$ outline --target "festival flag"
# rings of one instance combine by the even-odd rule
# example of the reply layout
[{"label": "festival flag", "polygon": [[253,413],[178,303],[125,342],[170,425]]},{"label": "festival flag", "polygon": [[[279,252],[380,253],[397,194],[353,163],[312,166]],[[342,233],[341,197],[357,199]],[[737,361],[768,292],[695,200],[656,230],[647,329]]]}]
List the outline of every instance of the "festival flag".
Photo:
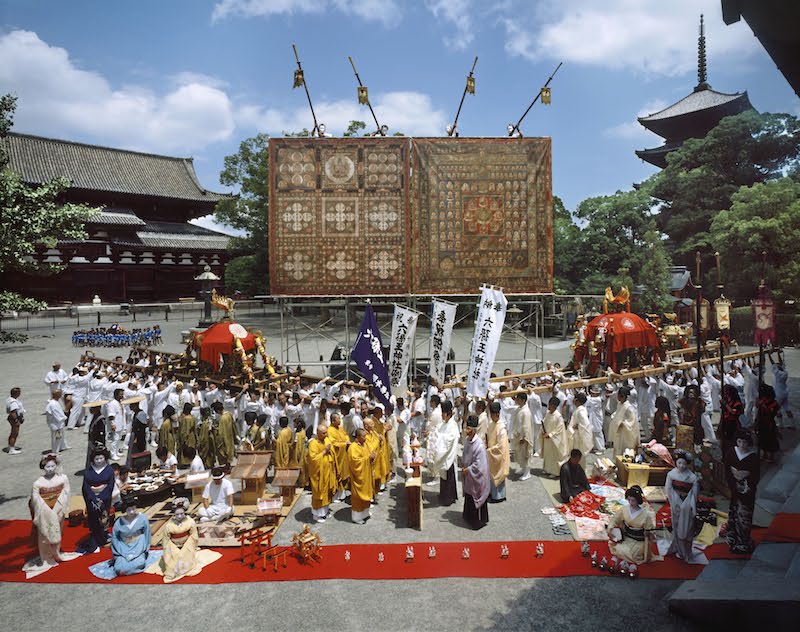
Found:
[{"label": "festival flag", "polygon": [[368,90],[367,86],[358,86],[357,88],[358,104],[364,105],[369,103]]},{"label": "festival flag", "polygon": [[293,88],[301,87],[304,83],[304,72],[301,68],[294,71],[294,77]]},{"label": "festival flag", "polygon": [[754,345],[775,345],[776,340],[775,323],[775,305],[768,289],[763,283],[758,288],[758,297],[752,301],[752,305],[754,320]]},{"label": "festival flag", "polygon": [[376,317],[372,305],[367,303],[360,330],[351,352],[351,358],[369,383],[375,388],[376,397],[386,406],[390,405],[390,380],[382,349],[382,343]]},{"label": "festival flag", "polygon": [[389,358],[389,374],[392,393],[398,397],[407,397],[407,379],[414,341],[419,313],[404,307],[395,304],[392,327],[392,335]]},{"label": "festival flag", "polygon": [[444,384],[447,359],[451,344],[451,337],[457,310],[456,304],[434,298],[432,303],[431,330],[431,336],[429,349],[430,367],[429,375],[440,384]]},{"label": "festival flag", "polygon": [[507,301],[501,289],[483,286],[481,292],[481,297],[473,340],[467,377],[467,395],[483,398],[487,395],[489,384],[489,379],[499,345],[507,307]]},{"label": "festival flag", "polygon": [[719,298],[714,301],[715,314],[717,327],[720,331],[730,329],[730,306],[731,304],[729,300],[725,298]]},{"label": "festival flag", "polygon": [[469,93],[474,95],[475,93],[475,78],[471,75],[467,77],[466,90]]},{"label": "festival flag", "polygon": [[548,87],[543,87],[541,90],[541,101],[543,105],[547,105],[551,104],[551,89]]}]

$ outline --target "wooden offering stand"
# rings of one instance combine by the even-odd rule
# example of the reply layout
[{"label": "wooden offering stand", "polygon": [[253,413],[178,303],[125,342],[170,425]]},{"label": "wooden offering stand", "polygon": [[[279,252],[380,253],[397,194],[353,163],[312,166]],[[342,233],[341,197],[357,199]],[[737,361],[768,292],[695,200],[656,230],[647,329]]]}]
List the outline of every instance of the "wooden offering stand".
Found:
[{"label": "wooden offering stand", "polygon": [[300,474],[300,468],[276,468],[276,472],[271,484],[274,487],[280,488],[284,506],[290,506],[295,496],[296,485]]}]

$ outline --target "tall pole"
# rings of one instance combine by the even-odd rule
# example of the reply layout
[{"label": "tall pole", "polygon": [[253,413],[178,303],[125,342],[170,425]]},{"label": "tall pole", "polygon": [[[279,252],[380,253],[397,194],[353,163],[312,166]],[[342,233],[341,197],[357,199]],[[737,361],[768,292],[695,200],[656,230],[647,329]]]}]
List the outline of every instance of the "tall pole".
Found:
[{"label": "tall pole", "polygon": [[701,355],[701,333],[702,329],[701,324],[701,311],[702,293],[701,270],[701,255],[699,251],[696,252],[696,287],[697,291],[696,304],[696,321],[697,325],[696,342],[696,356],[698,375],[698,386],[702,370]]},{"label": "tall pole", "polygon": [[[463,91],[462,95],[452,127],[451,135],[456,133],[458,119],[467,93],[469,89],[470,85],[470,80],[473,76],[478,59],[477,55],[474,60],[473,64],[468,76],[467,82]],[[473,91],[474,94],[474,88]]]},{"label": "tall pole", "polygon": [[[761,335],[759,338],[759,386],[763,384],[764,368],[764,349],[763,338]],[[762,272],[759,290],[766,287],[765,277],[766,273],[766,258],[767,254],[766,251],[762,251]],[[763,295],[760,290],[758,295]],[[762,293],[766,296],[766,291]]]},{"label": "tall pole", "polygon": [[[313,107],[313,106],[309,91],[304,76],[302,81],[314,124],[311,133],[312,137],[315,132],[319,132],[318,124]],[[303,72],[297,49],[295,44],[291,44],[293,49],[299,72],[304,73]]]},{"label": "tall pole", "polygon": [[536,96],[517,122],[508,133],[509,138],[516,132],[520,132],[519,127],[524,119],[535,104],[541,97],[543,89],[548,87],[553,78],[560,68],[563,62],[559,62],[559,63],[542,88],[537,94]]},{"label": "tall pole", "polygon": [[[376,125],[376,134],[383,136],[384,134],[379,123],[373,108],[370,101],[367,96],[366,102],[374,121]],[[353,70],[356,78],[358,82],[359,87],[363,87],[363,84],[357,71],[351,56],[348,56],[348,60],[349,60]]]}]

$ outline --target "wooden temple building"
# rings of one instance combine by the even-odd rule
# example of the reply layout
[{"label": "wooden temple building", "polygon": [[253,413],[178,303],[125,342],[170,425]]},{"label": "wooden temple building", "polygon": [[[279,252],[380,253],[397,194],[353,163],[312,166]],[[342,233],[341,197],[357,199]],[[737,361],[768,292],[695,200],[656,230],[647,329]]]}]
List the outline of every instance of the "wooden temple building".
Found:
[{"label": "wooden temple building", "polygon": [[35,186],[61,176],[69,179],[72,185],[63,195],[63,202],[84,203],[102,209],[86,223],[87,240],[83,241],[62,241],[53,249],[42,248],[30,255],[32,259],[67,265],[63,273],[48,277],[29,277],[16,273],[1,280],[3,287],[54,303],[62,301],[90,302],[96,294],[105,302],[148,302],[198,296],[199,284],[194,279],[208,264],[219,277],[223,276],[230,236],[189,223],[193,219],[214,213],[215,205],[227,195],[206,190],[198,181],[191,158],[179,158],[97,146],[24,134],[10,133],[6,139],[11,168],[25,182]]},{"label": "wooden temple building", "polygon": [[703,18],[701,14],[698,48],[698,83],[690,94],[664,109],[650,115],[638,118],[639,123],[649,130],[665,139],[665,143],[658,147],[635,151],[636,155],[643,160],[659,168],[665,168],[667,164],[667,154],[681,147],[684,141],[690,138],[702,138],[719,123],[722,118],[753,109],[746,92],[728,94],[713,90],[707,82],[707,69]]}]

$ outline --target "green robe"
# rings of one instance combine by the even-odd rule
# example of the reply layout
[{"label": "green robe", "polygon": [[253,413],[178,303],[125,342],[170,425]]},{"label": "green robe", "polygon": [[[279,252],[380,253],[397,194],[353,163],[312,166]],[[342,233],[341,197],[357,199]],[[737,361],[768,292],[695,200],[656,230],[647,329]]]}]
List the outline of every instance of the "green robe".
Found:
[{"label": "green robe", "polygon": [[183,448],[187,446],[197,448],[196,423],[196,419],[192,414],[182,415],[180,419],[178,431],[180,448],[178,455],[178,461],[181,466],[188,466],[190,460],[183,456]]},{"label": "green robe", "polygon": [[206,468],[209,469],[214,466],[216,458],[214,435],[212,431],[211,423],[209,419],[203,419],[197,431],[197,450]]},{"label": "green robe", "polygon": [[232,414],[226,411],[220,417],[217,424],[214,429],[214,439],[217,461],[221,464],[231,464],[235,456],[235,442],[236,434],[234,421]]},{"label": "green robe", "polygon": [[159,446],[165,447],[171,454],[176,454],[176,437],[172,427],[172,422],[169,418],[164,420],[159,430],[159,435],[158,440]]}]

